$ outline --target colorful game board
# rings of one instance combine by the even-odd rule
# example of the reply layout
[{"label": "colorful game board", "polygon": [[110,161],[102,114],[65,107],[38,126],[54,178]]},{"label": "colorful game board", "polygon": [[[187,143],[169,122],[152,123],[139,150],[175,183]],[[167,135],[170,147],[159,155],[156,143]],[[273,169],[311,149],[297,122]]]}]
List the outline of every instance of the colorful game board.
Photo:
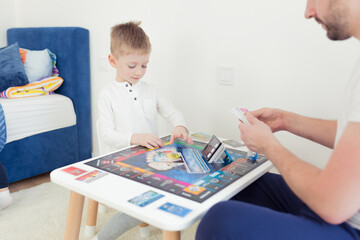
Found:
[{"label": "colorful game board", "polygon": [[170,135],[161,139],[167,144],[162,148],[151,150],[138,146],[119,151],[91,161],[86,164],[110,173],[160,189],[197,202],[202,202],[207,199],[260,165],[267,161],[266,157],[261,156],[255,161],[245,159],[247,152],[231,149],[227,149],[233,161],[229,160],[224,153],[219,160],[212,163],[208,163],[204,161],[199,161],[199,157],[195,157],[206,145],[206,143],[195,141],[192,146],[181,140],[176,140],[175,144],[169,145]]}]

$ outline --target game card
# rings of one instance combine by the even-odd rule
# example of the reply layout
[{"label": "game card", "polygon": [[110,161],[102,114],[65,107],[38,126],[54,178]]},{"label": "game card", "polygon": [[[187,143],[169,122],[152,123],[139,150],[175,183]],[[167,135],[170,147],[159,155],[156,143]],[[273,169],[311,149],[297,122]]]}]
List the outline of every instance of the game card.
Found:
[{"label": "game card", "polygon": [[66,172],[75,176],[77,176],[82,174],[86,172],[87,171],[74,167],[69,167],[61,170],[65,172]]},{"label": "game card", "polygon": [[86,183],[89,183],[98,179],[108,174],[107,172],[99,171],[100,170],[95,170],[93,171],[88,173],[77,178],[75,179],[81,181],[82,181]]},{"label": "game card", "polygon": [[205,173],[210,171],[209,167],[207,165],[204,161],[200,154],[197,150],[188,148],[181,149],[183,148],[178,148],[182,155],[185,163],[186,168],[189,173]]},{"label": "game card", "polygon": [[230,139],[226,140],[225,140],[222,142],[233,147],[239,147],[246,146],[240,142],[236,140]]},{"label": "game card", "polygon": [[127,201],[129,202],[141,207],[142,207],[146,206],[155,201],[163,197],[164,197],[164,195],[157,193],[151,190],[150,190],[146,192],[141,194],[141,195],[136,196],[136,197],[129,200]]},{"label": "game card", "polygon": [[188,209],[184,207],[167,202],[158,208],[162,210],[178,216],[180,217],[184,217],[193,210]]},{"label": "game card", "polygon": [[104,159],[106,160],[100,159],[98,159],[97,162],[97,166],[109,164],[111,164],[115,162],[112,160]]},{"label": "game card", "polygon": [[202,141],[207,142],[212,138],[212,136],[208,134],[200,132],[195,132],[197,133],[193,133],[190,135],[193,139]]}]

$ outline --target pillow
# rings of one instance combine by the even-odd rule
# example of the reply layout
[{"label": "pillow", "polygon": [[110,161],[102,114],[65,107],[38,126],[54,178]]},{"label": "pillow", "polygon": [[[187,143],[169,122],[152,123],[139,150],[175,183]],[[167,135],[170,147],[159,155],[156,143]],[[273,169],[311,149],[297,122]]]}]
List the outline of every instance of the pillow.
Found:
[{"label": "pillow", "polygon": [[56,66],[56,55],[51,52],[47,49],[41,50],[36,50],[20,49],[20,53],[22,61],[24,64],[25,71],[30,83],[42,79],[52,76],[58,76],[58,72]]},{"label": "pillow", "polygon": [[48,95],[53,94],[52,92],[58,88],[60,87],[64,80],[60,77],[50,77],[42,80],[36,81],[32,83],[30,83],[24,86],[13,87],[9,88],[4,91],[0,93],[0,97],[3,98],[13,99],[18,98],[35,97],[33,96]]},{"label": "pillow", "polygon": [[9,87],[25,85],[29,83],[27,76],[25,72],[24,66],[21,60],[18,44],[16,43],[6,47],[0,49],[0,91],[3,91]]}]

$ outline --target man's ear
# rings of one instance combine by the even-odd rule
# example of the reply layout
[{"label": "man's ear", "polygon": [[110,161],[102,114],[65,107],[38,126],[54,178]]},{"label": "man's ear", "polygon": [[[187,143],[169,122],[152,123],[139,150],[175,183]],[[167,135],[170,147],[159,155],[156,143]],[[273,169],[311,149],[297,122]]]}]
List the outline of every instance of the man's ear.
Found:
[{"label": "man's ear", "polygon": [[108,59],[109,62],[112,67],[116,68],[116,61],[115,57],[111,54],[109,54]]}]

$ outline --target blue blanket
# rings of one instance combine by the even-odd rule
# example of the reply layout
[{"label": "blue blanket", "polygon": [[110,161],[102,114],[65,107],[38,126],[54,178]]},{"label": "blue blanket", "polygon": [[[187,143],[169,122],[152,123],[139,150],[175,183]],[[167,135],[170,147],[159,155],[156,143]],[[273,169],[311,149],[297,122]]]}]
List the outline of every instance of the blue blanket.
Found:
[{"label": "blue blanket", "polygon": [[6,129],[6,125],[4,113],[3,109],[0,103],[0,150],[1,152],[4,147],[6,142],[7,136]]}]

